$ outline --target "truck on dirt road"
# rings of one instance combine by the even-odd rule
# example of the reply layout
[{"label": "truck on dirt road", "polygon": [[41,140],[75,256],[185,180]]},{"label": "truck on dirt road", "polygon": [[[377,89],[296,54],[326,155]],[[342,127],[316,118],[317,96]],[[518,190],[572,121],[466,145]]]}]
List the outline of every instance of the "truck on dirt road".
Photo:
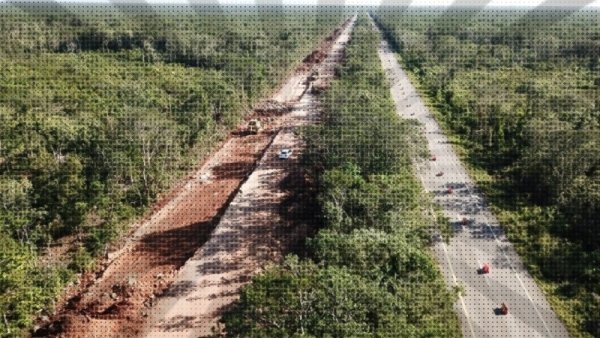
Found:
[{"label": "truck on dirt road", "polygon": [[263,128],[261,122],[257,119],[253,119],[248,122],[247,131],[251,134],[258,134]]}]

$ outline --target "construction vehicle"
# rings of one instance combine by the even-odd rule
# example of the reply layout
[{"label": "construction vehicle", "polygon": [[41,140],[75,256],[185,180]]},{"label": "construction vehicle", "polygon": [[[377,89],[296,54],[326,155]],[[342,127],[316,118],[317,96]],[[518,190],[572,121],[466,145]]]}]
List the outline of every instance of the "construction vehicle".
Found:
[{"label": "construction vehicle", "polygon": [[283,148],[285,149],[281,149],[278,155],[279,159],[287,159],[291,156],[293,151],[292,150],[288,148]]},{"label": "construction vehicle", "polygon": [[248,124],[247,131],[252,134],[257,134],[262,131],[263,128],[261,122],[257,119],[253,119],[248,122]]}]

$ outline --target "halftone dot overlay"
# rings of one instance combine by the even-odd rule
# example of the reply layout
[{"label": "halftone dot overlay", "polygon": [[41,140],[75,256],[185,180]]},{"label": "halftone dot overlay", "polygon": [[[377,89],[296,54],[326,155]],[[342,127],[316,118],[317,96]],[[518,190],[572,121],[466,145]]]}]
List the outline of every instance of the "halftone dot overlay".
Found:
[{"label": "halftone dot overlay", "polygon": [[0,337],[71,337],[600,337],[600,3],[596,1],[424,1],[221,1],[96,1],[0,1]]}]

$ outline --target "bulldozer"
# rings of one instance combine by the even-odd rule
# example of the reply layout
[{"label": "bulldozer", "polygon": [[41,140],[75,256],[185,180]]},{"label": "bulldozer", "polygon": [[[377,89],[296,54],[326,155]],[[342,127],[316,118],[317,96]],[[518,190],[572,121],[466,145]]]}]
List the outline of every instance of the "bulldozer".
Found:
[{"label": "bulldozer", "polygon": [[257,119],[253,119],[248,122],[247,130],[249,134],[257,134],[263,130],[263,128],[261,122]]}]

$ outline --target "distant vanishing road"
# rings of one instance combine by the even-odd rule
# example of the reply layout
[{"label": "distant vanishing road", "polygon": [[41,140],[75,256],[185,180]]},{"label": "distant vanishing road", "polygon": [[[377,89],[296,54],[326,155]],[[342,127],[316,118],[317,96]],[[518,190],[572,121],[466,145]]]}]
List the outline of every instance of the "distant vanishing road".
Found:
[{"label": "distant vanishing road", "polygon": [[[433,249],[448,285],[460,285],[466,290],[455,306],[455,310],[459,313],[464,337],[568,337],[568,332],[551,308],[544,295],[526,270],[511,244],[507,239],[497,221],[486,205],[483,195],[476,191],[475,186],[443,132],[421,99],[386,42],[382,40],[379,50],[380,59],[392,85],[391,91],[398,113],[405,118],[414,118],[423,124],[429,150],[437,161],[417,164],[417,171],[426,191],[434,194],[436,203],[440,205],[454,227],[454,235],[448,244],[438,238]],[[491,273],[484,275],[477,274],[477,270],[485,261],[491,265]],[[504,301],[509,307],[509,315],[500,315],[495,312]],[[449,194],[447,188],[452,188],[453,192]],[[464,226],[462,219],[469,220]]]}]

